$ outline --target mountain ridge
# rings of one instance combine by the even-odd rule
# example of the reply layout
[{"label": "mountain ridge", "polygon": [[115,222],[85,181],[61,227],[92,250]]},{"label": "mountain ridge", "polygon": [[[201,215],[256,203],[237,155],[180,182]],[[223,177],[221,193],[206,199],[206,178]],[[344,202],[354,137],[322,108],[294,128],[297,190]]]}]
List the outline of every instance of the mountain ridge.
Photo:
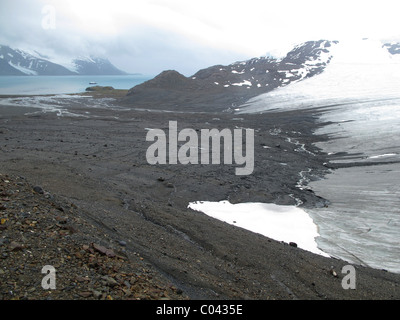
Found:
[{"label": "mountain ridge", "polygon": [[115,67],[108,59],[90,56],[91,57],[79,57],[72,59],[65,64],[61,63],[53,62],[50,58],[35,51],[34,54],[20,49],[14,49],[5,45],[0,45],[0,75],[18,75],[22,76],[33,75],[49,76],[70,75],[122,75],[127,73]]},{"label": "mountain ridge", "polygon": [[217,65],[202,69],[191,76],[187,77],[174,70],[163,71],[155,77],[130,89],[123,102],[141,107],[146,107],[150,105],[155,109],[161,100],[163,107],[184,107],[190,109],[190,104],[206,108],[233,109],[250,98],[296,81],[300,81],[311,76],[321,73],[330,60],[329,48],[337,43],[337,41],[321,40],[317,41],[308,41],[293,48],[284,58],[280,59],[266,56],[232,63],[226,66],[222,65]]},{"label": "mountain ridge", "polygon": [[[278,59],[270,56],[265,56],[242,61],[238,61],[228,65],[216,65],[200,70],[191,76],[187,77],[174,70],[163,71],[155,77],[130,89],[126,97],[121,101],[125,104],[142,108],[163,108],[176,109],[183,108],[187,110],[203,107],[208,110],[219,110],[234,111],[239,105],[256,96],[323,73],[333,58],[334,53],[340,41],[335,40],[316,40],[298,44],[283,57]],[[387,50],[387,54],[393,56],[400,53],[400,43],[381,43],[381,47]]]}]

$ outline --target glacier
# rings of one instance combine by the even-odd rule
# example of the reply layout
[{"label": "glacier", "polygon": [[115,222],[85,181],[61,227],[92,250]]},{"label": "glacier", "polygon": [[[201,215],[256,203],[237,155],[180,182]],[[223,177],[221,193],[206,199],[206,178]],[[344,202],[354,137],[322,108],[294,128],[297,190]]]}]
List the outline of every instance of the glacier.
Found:
[{"label": "glacier", "polygon": [[236,109],[236,113],[263,113],[272,111],[276,112],[290,110],[313,110],[322,126],[313,133],[317,135],[327,135],[330,139],[315,145],[328,155],[329,163],[342,167],[332,171],[319,181],[304,181],[304,177],[299,187],[305,184],[317,194],[331,202],[328,208],[305,209],[318,227],[320,236],[316,238],[319,248],[330,255],[353,263],[400,273],[400,186],[398,182],[400,178],[400,55],[391,53],[379,40],[352,40],[340,41],[328,49],[333,58],[323,72],[318,75],[276,89],[270,92],[254,97]]}]

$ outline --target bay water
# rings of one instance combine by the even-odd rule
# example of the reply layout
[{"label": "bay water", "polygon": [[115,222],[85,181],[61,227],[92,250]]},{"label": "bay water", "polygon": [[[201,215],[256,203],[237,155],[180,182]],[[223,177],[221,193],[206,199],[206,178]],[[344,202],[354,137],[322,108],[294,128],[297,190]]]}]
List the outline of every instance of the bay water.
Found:
[{"label": "bay water", "polygon": [[[120,75],[106,76],[102,75],[84,76],[29,76],[0,76],[0,95],[36,95],[59,94],[84,93],[86,88],[94,85],[105,86],[111,86],[115,89],[129,89],[154,77],[150,75],[143,75],[135,74],[133,75]],[[95,82],[97,84],[91,84],[91,82]]]}]

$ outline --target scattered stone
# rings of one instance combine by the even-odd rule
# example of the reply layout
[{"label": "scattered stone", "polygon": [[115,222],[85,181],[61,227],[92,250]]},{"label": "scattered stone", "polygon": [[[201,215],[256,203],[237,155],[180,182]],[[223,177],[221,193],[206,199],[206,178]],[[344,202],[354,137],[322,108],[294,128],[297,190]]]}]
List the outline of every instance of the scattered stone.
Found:
[{"label": "scattered stone", "polygon": [[293,242],[289,242],[289,245],[293,247],[297,247],[297,243]]},{"label": "scattered stone", "polygon": [[93,292],[89,291],[84,291],[78,294],[81,294],[79,295],[85,298],[87,298],[93,295]]},{"label": "scattered stone", "polygon": [[92,293],[95,299],[100,299],[102,295],[102,292],[100,291],[94,290],[93,288]]},{"label": "scattered stone", "polygon": [[116,255],[112,249],[109,249],[103,246],[93,243],[92,245],[94,249],[104,255],[105,255],[109,257],[115,257]]},{"label": "scattered stone", "polygon": [[55,219],[59,224],[66,224],[68,219],[69,218],[65,217],[56,216]]},{"label": "scattered stone", "polygon": [[15,241],[12,241],[9,246],[10,250],[13,251],[19,251],[24,249],[25,247],[25,246]]},{"label": "scattered stone", "polygon": [[1,191],[0,194],[1,197],[8,197],[12,195],[12,193],[10,193],[7,191]]},{"label": "scattered stone", "polygon": [[128,244],[125,242],[126,241],[120,240],[118,241],[119,245],[120,245],[124,247]]},{"label": "scattered stone", "polygon": [[33,189],[33,191],[39,194],[44,194],[44,191],[42,187],[38,186],[34,186]]},{"label": "scattered stone", "polygon": [[113,278],[109,276],[103,276],[102,278],[104,285],[111,286],[109,287],[113,287],[119,284],[118,283],[114,278]]},{"label": "scattered stone", "polygon": [[[128,258],[117,255],[106,245],[100,245],[95,242],[100,241],[105,244],[112,243],[111,239],[95,225],[88,221],[82,215],[78,215],[79,209],[76,205],[67,203],[64,201],[56,202],[43,196],[42,188],[37,185],[35,189],[28,182],[23,185],[17,183],[18,179],[7,177],[7,183],[0,172],[0,201],[6,201],[7,209],[0,212],[0,300],[84,300],[159,299],[167,295],[171,299],[188,299],[169,288],[169,282],[152,271],[150,266],[144,266],[139,257]],[[45,264],[53,266],[56,270],[57,288],[49,291],[39,290],[42,277],[41,270]],[[122,246],[126,245],[125,240],[116,241]],[[79,225],[79,233],[71,226]]]},{"label": "scattered stone", "polygon": [[49,199],[53,199],[53,195],[48,192],[44,192],[43,195],[44,193],[45,198]]}]

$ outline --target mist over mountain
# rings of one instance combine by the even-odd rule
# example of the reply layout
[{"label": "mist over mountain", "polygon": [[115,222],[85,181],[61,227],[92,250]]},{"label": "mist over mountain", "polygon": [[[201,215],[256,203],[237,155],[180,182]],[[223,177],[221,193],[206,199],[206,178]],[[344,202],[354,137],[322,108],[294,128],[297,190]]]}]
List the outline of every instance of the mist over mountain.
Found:
[{"label": "mist over mountain", "polygon": [[0,75],[38,75],[49,76],[72,75],[119,75],[126,74],[125,72],[118,69],[107,59],[91,56],[74,58],[61,63],[55,61],[51,61],[52,59],[37,52],[29,52],[18,49],[14,49],[8,46],[0,45]]}]

